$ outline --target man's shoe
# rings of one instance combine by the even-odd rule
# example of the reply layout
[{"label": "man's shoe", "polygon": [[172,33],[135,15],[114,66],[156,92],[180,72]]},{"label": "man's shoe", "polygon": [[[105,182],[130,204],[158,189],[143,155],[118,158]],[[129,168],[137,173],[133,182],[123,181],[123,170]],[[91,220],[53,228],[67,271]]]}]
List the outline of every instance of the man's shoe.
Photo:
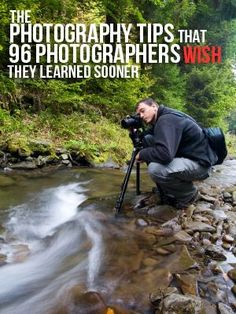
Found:
[{"label": "man's shoe", "polygon": [[178,208],[179,210],[188,208],[189,206],[195,203],[199,200],[200,200],[201,196],[198,190],[197,189],[193,196],[188,202],[184,203],[180,201],[180,202],[177,201],[175,206],[177,210]]},{"label": "man's shoe", "polygon": [[166,205],[175,206],[176,204],[176,200],[173,196],[165,194],[161,188],[157,185],[157,186],[152,188],[152,192],[157,195],[160,200],[160,205]]}]

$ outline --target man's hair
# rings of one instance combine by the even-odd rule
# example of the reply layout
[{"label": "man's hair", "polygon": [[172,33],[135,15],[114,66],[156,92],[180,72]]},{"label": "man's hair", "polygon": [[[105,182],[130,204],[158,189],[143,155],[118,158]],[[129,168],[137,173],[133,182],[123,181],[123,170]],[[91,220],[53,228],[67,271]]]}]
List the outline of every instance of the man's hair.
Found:
[{"label": "man's hair", "polygon": [[157,106],[158,106],[158,103],[151,98],[148,98],[141,100],[136,104],[135,109],[136,111],[141,103],[146,105],[151,106],[154,104]]}]

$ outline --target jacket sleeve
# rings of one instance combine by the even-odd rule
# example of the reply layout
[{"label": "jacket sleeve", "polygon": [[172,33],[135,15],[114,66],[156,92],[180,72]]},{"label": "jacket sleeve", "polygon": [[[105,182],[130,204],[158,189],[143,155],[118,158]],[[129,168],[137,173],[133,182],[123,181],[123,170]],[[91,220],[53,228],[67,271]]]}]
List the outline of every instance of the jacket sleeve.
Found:
[{"label": "jacket sleeve", "polygon": [[146,162],[157,162],[163,164],[167,164],[171,162],[176,155],[182,135],[183,127],[181,127],[181,123],[180,118],[169,114],[159,118],[154,128],[154,146],[145,148],[140,151],[139,156],[140,159]]}]

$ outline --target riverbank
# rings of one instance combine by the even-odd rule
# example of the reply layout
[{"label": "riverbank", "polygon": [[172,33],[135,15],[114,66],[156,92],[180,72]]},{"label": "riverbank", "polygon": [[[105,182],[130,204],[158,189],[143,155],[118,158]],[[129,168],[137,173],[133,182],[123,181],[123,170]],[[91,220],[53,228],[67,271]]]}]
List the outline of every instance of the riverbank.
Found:
[{"label": "riverbank", "polygon": [[1,131],[0,134],[0,168],[29,169],[35,169],[50,165],[62,165],[70,167],[75,166],[87,166],[108,163],[116,167],[125,163],[130,157],[132,146],[127,130],[122,129],[119,124],[101,116],[98,112],[87,115],[83,115],[76,113],[69,115],[53,115],[46,112],[42,112],[37,115],[31,115],[25,112],[20,112],[19,115],[12,116],[6,111],[0,110]]},{"label": "riverbank", "polygon": [[[103,117],[99,112],[95,110],[83,115],[78,113],[69,114],[65,115],[61,114],[55,115],[46,111],[36,114],[30,114],[24,111],[20,111],[12,116],[7,110],[0,109],[0,168],[6,168],[30,170],[44,167],[54,165],[65,167],[82,166],[105,166],[115,168],[122,166],[130,159],[133,146],[129,136],[129,132],[121,128],[117,116],[114,120]],[[226,134],[226,139],[229,156],[236,156],[236,136],[230,134]]]},{"label": "riverbank", "polygon": [[215,167],[213,175],[203,182],[197,183],[201,196],[199,200],[185,211],[175,211],[171,206],[163,205],[157,205],[159,201],[158,195],[152,193],[139,198],[134,207],[136,217],[135,226],[153,238],[153,249],[147,262],[152,267],[156,264],[161,255],[165,257],[159,287],[149,295],[149,299],[157,313],[211,313],[230,314],[236,311],[235,297],[236,293],[236,168],[236,160],[227,160],[223,165]]}]

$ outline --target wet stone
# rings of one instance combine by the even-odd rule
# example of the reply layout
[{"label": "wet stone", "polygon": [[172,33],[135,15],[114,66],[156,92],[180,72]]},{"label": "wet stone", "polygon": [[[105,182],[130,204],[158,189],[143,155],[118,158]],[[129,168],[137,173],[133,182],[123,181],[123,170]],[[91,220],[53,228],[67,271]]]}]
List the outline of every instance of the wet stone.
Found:
[{"label": "wet stone", "polygon": [[227,219],[227,215],[226,215],[224,210],[216,210],[214,211],[213,212],[213,217],[217,220],[225,220]]},{"label": "wet stone", "polygon": [[201,222],[188,222],[185,226],[186,231],[189,232],[199,231],[200,232],[214,232],[215,230],[216,229],[212,226],[208,224]]},{"label": "wet stone", "polygon": [[176,287],[169,287],[165,288],[160,288],[150,294],[150,301],[154,306],[159,304],[161,300],[162,300],[166,297],[172,294],[173,293],[178,293],[178,291]]},{"label": "wet stone", "polygon": [[209,265],[210,268],[213,273],[214,274],[218,274],[222,273],[222,269],[219,267],[218,262],[214,261],[212,261]]},{"label": "wet stone", "polygon": [[213,245],[209,245],[205,250],[205,254],[211,258],[215,260],[219,260],[222,261],[226,260],[226,255],[225,257],[223,249],[217,246],[212,244]]},{"label": "wet stone", "polygon": [[209,195],[205,195],[201,194],[201,199],[208,202],[215,203],[216,199],[216,197],[213,197]]},{"label": "wet stone", "polygon": [[177,241],[185,243],[188,243],[192,241],[192,237],[186,232],[183,230],[181,230],[175,234],[174,237]]},{"label": "wet stone", "polygon": [[176,274],[175,277],[180,288],[183,293],[184,294],[196,295],[195,296],[198,294],[197,284],[197,281],[195,276],[190,274]]},{"label": "wet stone", "polygon": [[225,304],[220,302],[219,304],[218,302],[218,308],[219,314],[233,314],[234,312],[231,307]]},{"label": "wet stone", "polygon": [[211,245],[211,241],[207,239],[203,239],[202,242],[203,246],[207,247],[207,246]]},{"label": "wet stone", "polygon": [[234,285],[231,289],[231,290],[234,294],[236,297],[236,285]]},{"label": "wet stone", "polygon": [[233,243],[234,242],[234,238],[230,235],[227,234],[223,236],[223,241],[230,243]]},{"label": "wet stone", "polygon": [[223,196],[225,201],[229,199],[232,199],[232,197],[231,193],[227,192],[223,192]]},{"label": "wet stone", "polygon": [[184,313],[194,314],[198,314],[203,313],[203,308],[201,299],[199,297],[191,296],[185,296],[178,294],[174,293],[166,297],[163,301],[162,307],[163,309],[163,314]]},{"label": "wet stone", "polygon": [[223,242],[222,245],[223,248],[227,250],[229,250],[231,248],[231,244],[226,242]]},{"label": "wet stone", "polygon": [[227,274],[228,274],[229,278],[232,279],[236,284],[236,268],[229,270]]},{"label": "wet stone", "polygon": [[236,205],[236,191],[233,191],[232,196],[232,201],[233,205]]},{"label": "wet stone", "polygon": [[75,314],[77,310],[85,313],[98,314],[102,314],[106,313],[107,306],[99,293],[91,291],[89,291],[85,293],[78,294],[73,288],[71,292],[72,293],[71,298],[72,296],[72,302],[74,306]]},{"label": "wet stone", "polygon": [[172,253],[168,250],[164,248],[160,247],[155,250],[157,254],[165,256],[166,255],[168,255]]},{"label": "wet stone", "polygon": [[202,232],[201,235],[201,239],[206,239],[210,240],[212,236],[212,234],[208,232]]},{"label": "wet stone", "polygon": [[144,227],[148,226],[148,221],[144,219],[140,218],[135,221],[135,222],[138,227]]}]

